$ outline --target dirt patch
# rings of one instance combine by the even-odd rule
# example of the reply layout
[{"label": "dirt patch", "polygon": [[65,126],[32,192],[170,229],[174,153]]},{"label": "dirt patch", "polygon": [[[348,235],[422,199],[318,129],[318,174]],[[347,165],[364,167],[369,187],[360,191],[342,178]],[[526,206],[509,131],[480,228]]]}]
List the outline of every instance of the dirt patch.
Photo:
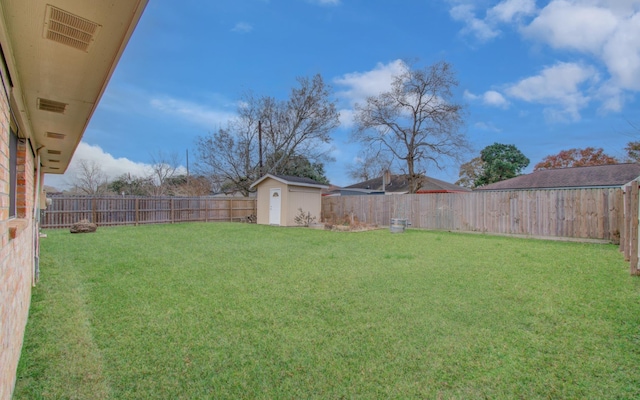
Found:
[{"label": "dirt patch", "polygon": [[340,225],[336,225],[326,224],[324,229],[339,232],[360,232],[381,229],[378,225],[364,225],[358,226]]},{"label": "dirt patch", "polygon": [[344,216],[325,223],[325,229],[328,230],[340,232],[357,232],[368,231],[372,230],[381,229],[378,225],[374,225],[365,223],[359,221],[356,216],[352,214],[349,214]]}]

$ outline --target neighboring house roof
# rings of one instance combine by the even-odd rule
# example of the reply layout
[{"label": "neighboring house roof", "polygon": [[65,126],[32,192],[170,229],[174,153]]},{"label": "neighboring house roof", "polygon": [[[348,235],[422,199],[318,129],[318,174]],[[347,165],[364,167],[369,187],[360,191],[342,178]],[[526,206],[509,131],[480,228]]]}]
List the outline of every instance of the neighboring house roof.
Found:
[{"label": "neighboring house roof", "polygon": [[539,189],[568,188],[597,187],[620,187],[636,179],[640,176],[640,164],[634,163],[629,163],[625,164],[618,164],[594,166],[542,170],[531,173],[481,187],[475,190],[516,190]]},{"label": "neighboring house roof", "polygon": [[[409,192],[409,186],[408,175],[390,175],[390,182],[383,186],[383,177],[379,177],[345,187],[344,189],[356,189],[375,192],[381,191],[383,190],[388,193],[405,193]],[[417,192],[420,193],[457,192],[468,192],[470,189],[455,185],[441,180],[426,176],[424,176],[422,184]]]},{"label": "neighboring house roof", "polygon": [[283,175],[278,175],[266,174],[251,185],[250,188],[254,188],[255,187],[268,178],[276,180],[288,185],[292,185],[306,187],[311,187],[323,189],[328,189],[329,185],[325,185],[318,182],[309,178],[300,177]]}]

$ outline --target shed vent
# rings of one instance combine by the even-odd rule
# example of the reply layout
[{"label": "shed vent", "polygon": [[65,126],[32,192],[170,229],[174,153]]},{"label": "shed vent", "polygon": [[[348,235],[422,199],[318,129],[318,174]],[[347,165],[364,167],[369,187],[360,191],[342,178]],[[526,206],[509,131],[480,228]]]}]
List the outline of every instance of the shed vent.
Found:
[{"label": "shed vent", "polygon": [[58,139],[64,139],[66,135],[58,133],[51,132],[47,132],[46,135],[47,138]]},{"label": "shed vent", "polygon": [[87,52],[94,41],[101,25],[77,16],[52,6],[48,5],[45,19],[44,30],[44,34],[45,38]]},{"label": "shed vent", "polygon": [[37,105],[39,110],[48,111],[58,113],[64,113],[68,104],[48,99],[38,98],[37,101]]}]

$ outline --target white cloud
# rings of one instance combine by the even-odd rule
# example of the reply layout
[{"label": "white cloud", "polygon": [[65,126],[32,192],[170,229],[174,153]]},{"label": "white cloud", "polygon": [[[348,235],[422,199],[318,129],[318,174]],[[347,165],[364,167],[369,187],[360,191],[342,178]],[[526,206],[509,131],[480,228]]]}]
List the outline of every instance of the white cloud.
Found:
[{"label": "white cloud", "polygon": [[605,45],[603,51],[603,58],[610,72],[616,83],[623,88],[638,91],[640,90],[640,11],[632,17],[620,23],[616,31],[611,38]]},{"label": "white cloud", "polygon": [[483,96],[483,100],[485,104],[498,107],[505,108],[509,105],[508,101],[505,99],[503,95],[498,92],[490,90],[490,91],[485,92]]},{"label": "white cloud", "polygon": [[464,99],[474,101],[480,98],[481,97],[472,93],[467,90],[465,90],[463,94]]},{"label": "white cloud", "polygon": [[640,90],[640,23],[640,0],[552,0],[529,25],[521,30],[527,37],[540,41],[556,49],[576,51],[590,55],[605,65],[612,78],[609,84],[617,85],[622,89],[636,91]]},{"label": "white cloud", "polygon": [[499,3],[487,12],[488,19],[505,23],[509,23],[522,17],[534,14],[536,10],[535,0],[506,0]]},{"label": "white cloud", "polygon": [[386,64],[378,63],[373,70],[365,72],[355,72],[346,74],[341,77],[333,79],[335,84],[346,87],[346,89],[337,93],[338,96],[348,100],[350,105],[364,102],[368,97],[377,95],[384,91],[389,90],[394,77],[403,74],[407,69],[407,65],[401,60],[396,60]]},{"label": "white cloud", "polygon": [[84,142],[80,142],[66,172],[62,175],[47,174],[45,180],[45,184],[61,189],[65,188],[71,185],[76,175],[79,161],[82,160],[95,161],[107,176],[110,181],[115,178],[129,172],[132,176],[145,176],[149,171],[150,165],[143,163],[134,162],[126,158],[115,158],[110,154],[105,152],[101,147],[90,145]]},{"label": "white cloud", "polygon": [[[538,10],[534,0],[488,0],[481,3],[470,0],[448,0],[452,5],[450,11],[451,17],[464,23],[463,33],[472,34],[481,42],[486,42],[500,35],[501,29],[509,24],[517,29],[526,38],[572,55],[582,55],[580,71],[594,77],[597,65],[606,81],[597,83],[589,79],[581,80],[585,76],[581,74],[575,77],[567,76],[567,81],[559,82],[557,89],[543,85],[554,79],[549,75],[542,74],[512,86],[510,95],[527,101],[545,104],[555,103],[564,107],[562,114],[577,118],[579,109],[591,100],[601,101],[600,111],[621,111],[630,92],[640,92],[640,0],[550,0]],[[547,69],[547,74],[559,74],[567,68]],[[483,95],[483,102],[492,101]],[[539,85],[537,91],[532,87],[534,83]]]},{"label": "white cloud", "polygon": [[212,109],[202,105],[187,101],[166,97],[152,98],[150,102],[152,107],[161,111],[175,115],[189,121],[209,128],[213,128],[217,126],[226,124],[230,120],[235,118],[235,114],[227,111]]},{"label": "white cloud", "polygon": [[487,42],[499,36],[501,32],[500,28],[500,24],[506,24],[520,21],[524,17],[534,14],[536,11],[535,0],[504,0],[499,2],[494,6],[486,10],[484,17],[477,16],[476,10],[477,2],[466,0],[457,0],[450,10],[450,14],[453,19],[464,23],[465,25],[461,33],[473,35],[479,42]]},{"label": "white cloud", "polygon": [[540,74],[523,79],[507,88],[506,93],[511,97],[528,102],[545,104],[557,107],[546,110],[555,120],[564,119],[559,116],[566,116],[573,120],[580,120],[579,110],[587,106],[591,98],[582,93],[581,86],[587,84],[592,86],[599,81],[598,73],[595,68],[574,63],[557,63],[556,65],[543,69]]},{"label": "white cloud", "polygon": [[491,40],[499,35],[500,31],[495,28],[485,21],[476,17],[475,14],[474,6],[470,4],[462,4],[454,6],[450,11],[450,14],[453,19],[459,21],[464,22],[466,26],[462,31],[462,33],[466,33],[473,34],[479,41],[484,42]]},{"label": "white cloud", "polygon": [[238,22],[231,31],[233,32],[242,33],[249,33],[253,30],[253,26],[250,24],[246,22]]},{"label": "white cloud", "polygon": [[354,110],[350,109],[342,109],[340,110],[339,111],[339,117],[340,123],[343,128],[351,128],[355,124],[354,117],[355,115]]},{"label": "white cloud", "polygon": [[[47,174],[45,178],[45,184],[59,189],[63,189],[71,187],[78,172],[79,164],[82,159],[91,162],[95,162],[105,174],[109,182],[125,174],[129,174],[133,177],[140,177],[149,176],[152,171],[152,165],[147,163],[135,162],[123,157],[117,158],[110,154],[105,152],[100,146],[91,145],[84,142],[80,142],[65,173],[61,175],[53,174]],[[186,173],[186,167],[180,166],[176,171],[177,175]]]},{"label": "white cloud", "polygon": [[353,109],[347,107],[354,107],[357,103],[363,104],[368,97],[375,96],[390,89],[395,76],[400,75],[406,71],[408,67],[402,60],[396,60],[386,64],[378,63],[375,68],[369,71],[348,73],[333,80],[335,84],[345,88],[335,94],[344,101],[345,108],[340,110],[340,122],[342,127],[349,128],[354,125],[354,113]]},{"label": "white cloud", "polygon": [[603,102],[599,110],[602,113],[615,112],[621,112],[626,99],[626,95],[620,88],[615,85],[604,83],[600,88],[597,93],[597,97]]},{"label": "white cloud", "polygon": [[531,23],[530,25],[523,29],[523,33],[527,36],[535,38],[544,42],[555,48],[562,49],[569,49],[598,54],[605,43],[615,30],[618,20],[611,10],[588,4],[577,4],[562,0],[550,2]]},{"label": "white cloud", "polygon": [[480,100],[484,105],[502,108],[508,108],[509,104],[508,100],[500,93],[494,90],[490,90],[481,95],[476,95],[472,93],[467,90],[465,90],[463,95],[466,100],[472,101],[476,101]]}]

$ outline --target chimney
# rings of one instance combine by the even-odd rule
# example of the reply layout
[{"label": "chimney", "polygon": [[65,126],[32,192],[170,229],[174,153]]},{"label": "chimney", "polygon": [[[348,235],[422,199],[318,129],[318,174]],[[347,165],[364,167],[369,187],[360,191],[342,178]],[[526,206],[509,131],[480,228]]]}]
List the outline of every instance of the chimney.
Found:
[{"label": "chimney", "polygon": [[391,174],[389,170],[388,169],[383,172],[382,183],[382,190],[385,191],[386,191],[386,186],[390,184],[391,182]]}]

